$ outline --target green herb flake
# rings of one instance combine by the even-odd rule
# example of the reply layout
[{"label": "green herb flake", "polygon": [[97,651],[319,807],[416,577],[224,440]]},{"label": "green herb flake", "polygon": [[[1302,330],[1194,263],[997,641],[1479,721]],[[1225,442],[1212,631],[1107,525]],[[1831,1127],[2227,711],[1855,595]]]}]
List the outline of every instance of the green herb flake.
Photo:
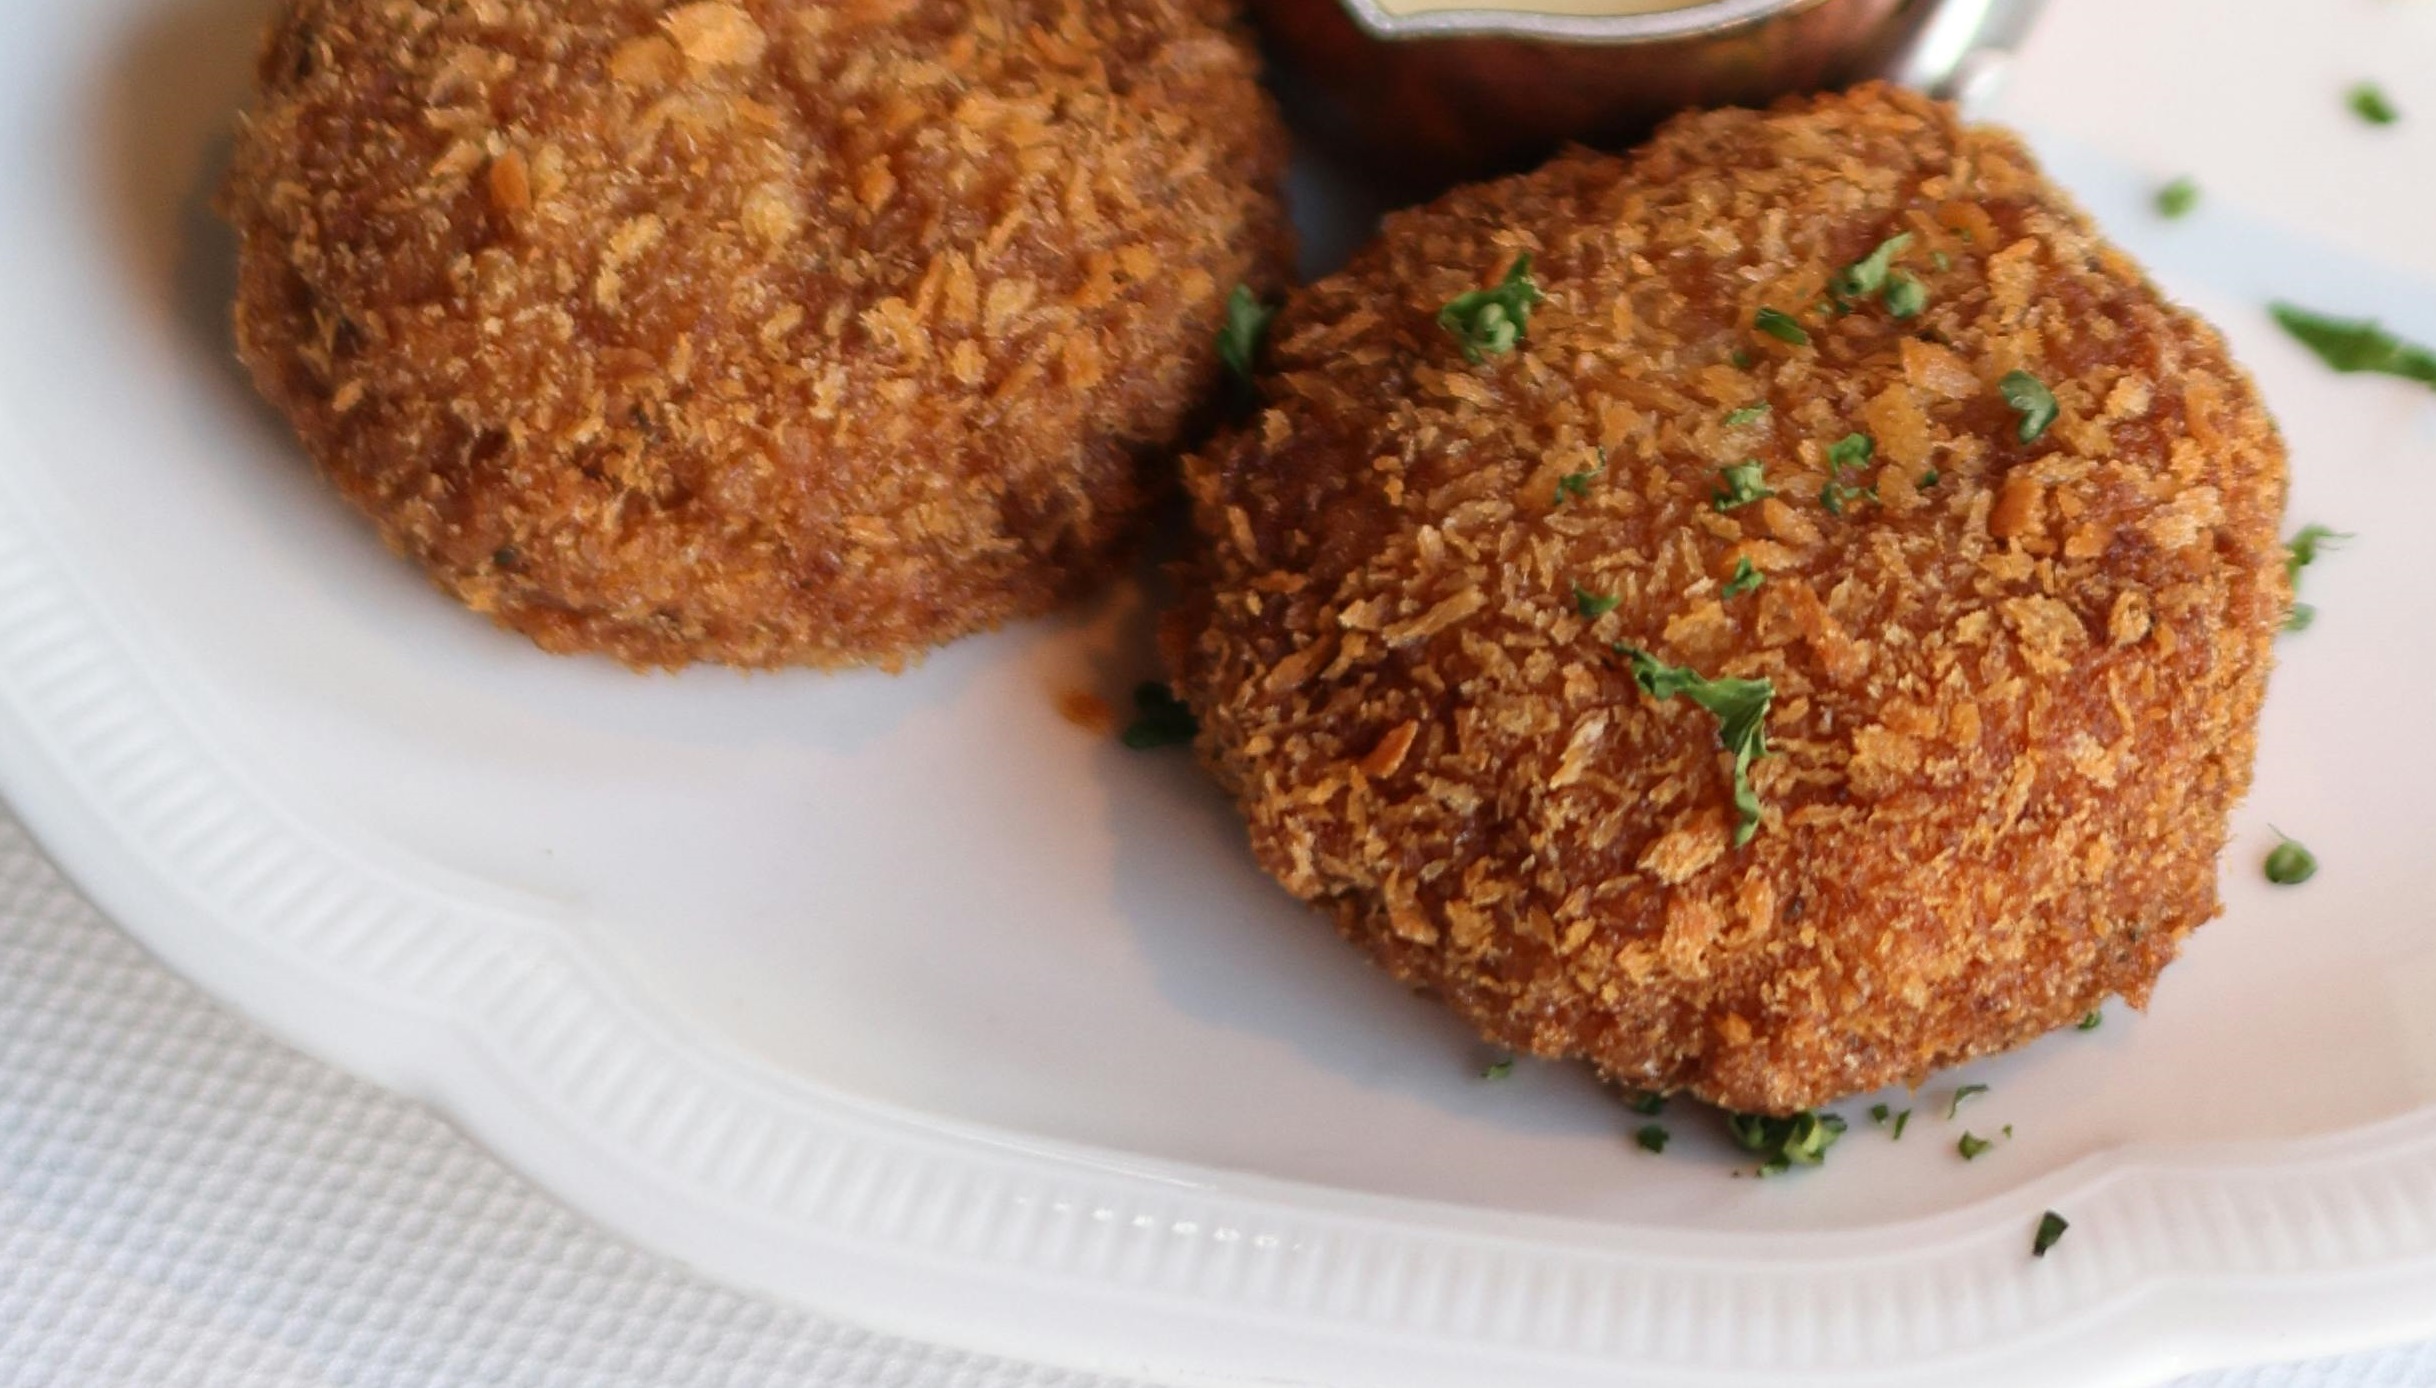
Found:
[{"label": "green herb flake", "polygon": [[1754,365],[1755,359],[1747,349],[1737,347],[1729,355],[1729,361],[1736,369],[1747,370]]},{"label": "green herb flake", "polygon": [[1149,750],[1191,743],[1199,731],[1197,719],[1188,706],[1176,697],[1166,684],[1145,681],[1133,693],[1138,717],[1122,733],[1122,744],[1133,750]]},{"label": "green herb flake", "polygon": [[1891,317],[1900,320],[1908,320],[1920,314],[1927,306],[1928,292],[1924,283],[1907,272],[1896,270],[1890,276],[1881,299]]},{"label": "green herb flake", "polygon": [[1721,599],[1730,599],[1758,589],[1765,581],[1765,574],[1755,568],[1747,556],[1738,558],[1735,569],[1721,590]]},{"label": "green herb flake", "polygon": [[2102,1025],[2103,1015],[2101,1010],[2093,1009],[2087,1013],[2075,1025],[2075,1029],[2082,1032],[2094,1031]]},{"label": "green herb flake", "polygon": [[1562,475],[1558,480],[1554,504],[1562,506],[1567,500],[1586,500],[1591,486],[1605,472],[1607,465],[1606,451],[1602,448],[1598,452],[1599,464],[1591,470]]},{"label": "green herb flake", "polygon": [[1916,487],[1920,489],[1930,489],[1936,487],[1941,480],[1941,473],[1936,469],[1932,468],[1925,472],[1917,481]]},{"label": "green herb flake", "polygon": [[2034,1257],[2043,1258],[2050,1249],[2055,1246],[2069,1227],[2069,1221],[2050,1209],[2042,1214],[2035,1232],[2031,1250]]},{"label": "green herb flake", "polygon": [[1832,471],[1839,472],[1846,468],[1866,465],[1874,456],[1874,441],[1866,434],[1856,432],[1848,434],[1828,447],[1826,457]]},{"label": "green herb flake", "polygon": [[1950,1100],[1947,1118],[1950,1121],[1955,1118],[1964,1103],[1989,1091],[1989,1086],[1982,1083],[1962,1086],[1955,1091]]},{"label": "green herb flake", "polygon": [[1775,689],[1767,679],[1706,678],[1686,668],[1667,666],[1644,651],[1620,645],[1617,650],[1631,661],[1636,681],[1653,699],[1687,698],[1719,719],[1721,744],[1733,757],[1732,796],[1739,818],[1732,842],[1738,848],[1748,843],[1761,825],[1761,807],[1750,779],[1751,763],[1768,754],[1765,737],[1765,720]]},{"label": "green herb flake", "polygon": [[1722,513],[1776,495],[1766,484],[1762,462],[1756,459],[1747,459],[1742,463],[1721,468],[1719,472],[1723,485],[1713,496],[1714,509]]},{"label": "green herb flake", "polygon": [[2342,543],[2355,537],[2348,533],[2336,532],[2321,524],[2310,524],[2302,528],[2286,546],[2285,565],[2289,584],[2297,588],[2302,571],[2314,564],[2323,552],[2331,552],[2340,549]]},{"label": "green herb flake", "polygon": [[2436,387],[2436,351],[2399,339],[2371,319],[2340,319],[2281,302],[2271,305],[2271,314],[2284,330],[2314,352],[2324,364],[2338,372],[2384,374]]},{"label": "green herb flake", "polygon": [[1653,1154],[1662,1154],[1670,1138],[1670,1132],[1661,1125],[1653,1123],[1640,1127],[1635,1135],[1635,1141],[1643,1149]]},{"label": "green herb flake", "polygon": [[1508,1077],[1513,1073],[1516,1063],[1513,1057],[1507,1056],[1485,1066],[1480,1073],[1480,1077],[1485,1080],[1500,1080]]},{"label": "green herb flake", "polygon": [[2281,886],[2294,886],[2310,880],[2318,871],[2318,862],[2313,853],[2302,844],[2278,832],[2280,842],[2265,858],[2264,875],[2270,883]]},{"label": "green herb flake", "polygon": [[1794,317],[1772,307],[1762,307],[1755,315],[1754,326],[1757,330],[1788,344],[1798,346],[1809,346],[1811,337]]},{"label": "green herb flake", "polygon": [[2154,203],[2157,213],[2162,217],[2169,220],[2182,218],[2194,210],[2200,200],[2200,191],[2195,181],[2188,177],[2179,177],[2161,187],[2155,195]]},{"label": "green herb flake", "polygon": [[1872,1105],[1869,1111],[1871,1120],[1874,1125],[1882,1127],[1886,1125],[1890,1118],[1892,1111],[1890,1105],[1881,1102]]},{"label": "green herb flake", "polygon": [[1893,1123],[1889,1140],[1900,1141],[1913,1111],[1909,1108],[1896,1113]]},{"label": "green herb flake", "polygon": [[1830,514],[1841,515],[1848,501],[1863,498],[1875,498],[1874,488],[1842,481],[1845,470],[1865,467],[1874,456],[1874,441],[1866,434],[1852,433],[1830,445],[1825,452],[1831,476],[1820,492],[1821,503]]},{"label": "green herb flake", "polygon": [[1728,1134],[1744,1151],[1760,1157],[1757,1174],[1763,1176],[1785,1173],[1794,1166],[1816,1166],[1822,1163],[1826,1153],[1846,1131],[1846,1121],[1838,1114],[1807,1111],[1784,1117],[1727,1113]]},{"label": "green herb flake", "polygon": [[2017,435],[2022,443],[2036,442],[2057,418],[2058,405],[2052,393],[2044,383],[2027,371],[2016,370],[2007,374],[1999,381],[1999,390],[2006,402],[2021,415]]},{"label": "green herb flake", "polygon": [[1666,1105],[1666,1095],[1652,1091],[1634,1091],[1625,1100],[1625,1107],[1633,1113],[1653,1118],[1663,1112]]},{"label": "green herb flake", "polygon": [[1510,352],[1526,332],[1531,308],[1546,299],[1530,276],[1531,254],[1519,254],[1499,285],[1462,294],[1447,303],[1438,313],[1438,323],[1456,338],[1467,360],[1477,364],[1488,356]]},{"label": "green herb flake", "polygon": [[1725,426],[1731,428],[1743,427],[1756,422],[1765,417],[1770,411],[1770,406],[1763,402],[1742,407],[1728,413],[1723,420]]},{"label": "green herb flake", "polygon": [[1877,293],[1887,284],[1894,260],[1911,244],[1913,237],[1906,231],[1882,241],[1869,255],[1838,272],[1831,282],[1831,288],[1838,297],[1847,300],[1860,300]]},{"label": "green herb flake", "polygon": [[1273,306],[1264,305],[1247,285],[1237,284],[1225,305],[1225,321],[1217,336],[1217,348],[1222,363],[1237,381],[1248,386],[1252,381],[1255,364],[1269,326],[1278,310]]},{"label": "green herb flake", "polygon": [[2383,89],[2377,83],[2364,81],[2354,85],[2347,94],[2347,103],[2352,112],[2362,120],[2372,125],[2389,126],[2400,121],[2401,113]]},{"label": "green herb flake", "polygon": [[1577,585],[1572,589],[1577,614],[1585,620],[1593,621],[1613,611],[1621,602],[1620,596],[1594,594]]},{"label": "green herb flake", "polygon": [[1964,1160],[1974,1160],[1990,1148],[1994,1143],[1984,1139],[1980,1139],[1966,1130],[1957,1143],[1957,1149]]}]

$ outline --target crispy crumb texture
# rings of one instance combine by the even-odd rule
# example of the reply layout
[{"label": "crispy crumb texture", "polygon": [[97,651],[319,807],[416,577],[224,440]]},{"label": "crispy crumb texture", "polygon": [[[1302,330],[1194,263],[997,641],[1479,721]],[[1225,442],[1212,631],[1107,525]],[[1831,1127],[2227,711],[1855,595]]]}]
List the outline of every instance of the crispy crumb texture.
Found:
[{"label": "crispy crumb texture", "polygon": [[[2217,913],[2216,859],[2249,776],[2272,639],[2288,600],[2278,537],[2286,464],[2274,426],[2212,329],[2165,301],[2000,131],[1963,127],[1948,107],[1878,86],[1842,96],[1680,118],[1628,159],[1581,152],[1396,216],[1349,269],[1295,297],[1276,324],[1263,414],[1187,463],[1197,543],[1164,638],[1207,762],[1243,807],[1260,862],[1402,979],[1437,991],[1501,1045],[1588,1060],[1617,1082],[1780,1115],[2028,1041],[2120,995],[2141,1004],[2185,934]],[[1618,643],[1710,675],[1771,680],[1758,836],[1735,849],[1727,762],[1710,715],[1639,691]],[[1515,351],[1471,364],[1435,315],[1527,251],[1545,299]],[[1835,308],[1830,278],[1900,232],[1912,236],[1892,265],[1926,287],[1926,307],[1900,320],[1874,299]],[[2059,418],[2031,443],[1997,384],[2022,369],[2053,389]],[[1776,496],[1721,512],[1719,469],[1757,458]],[[1837,475],[1827,449],[1854,432],[1871,436],[1872,456]],[[1808,345],[1753,330],[1763,306],[1795,315]],[[1720,590],[1747,559],[1766,581],[1728,602]],[[1617,601],[1586,617],[1576,587]]]},{"label": "crispy crumb texture", "polygon": [[1277,285],[1289,246],[1276,194],[1284,138],[1228,11],[1214,0],[700,0],[293,0],[270,33],[221,204],[242,238],[236,333],[243,359],[329,478],[443,588],[554,652],[600,651],[637,666],[901,663],[932,644],[1046,608],[1103,574],[1142,512],[1164,453],[1202,415],[1220,372],[1214,341],[1233,284]]}]

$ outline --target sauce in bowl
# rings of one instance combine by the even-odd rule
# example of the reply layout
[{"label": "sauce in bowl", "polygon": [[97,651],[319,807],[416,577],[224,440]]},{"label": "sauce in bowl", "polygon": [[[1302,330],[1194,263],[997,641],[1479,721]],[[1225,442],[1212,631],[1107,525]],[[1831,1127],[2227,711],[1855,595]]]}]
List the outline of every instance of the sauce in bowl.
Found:
[{"label": "sauce in bowl", "polygon": [[1390,16],[1401,17],[1459,11],[1502,11],[1583,17],[1600,17],[1647,14],[1700,7],[1709,0],[1376,0],[1377,8]]},{"label": "sauce in bowl", "polygon": [[1289,88],[1310,125],[1368,169],[1419,193],[1470,177],[1525,167],[1568,141],[1615,147],[1635,141],[1669,114],[1694,107],[1764,104],[1789,93],[1843,85],[1883,70],[1941,5],[1941,0],[1251,0],[1268,40],[1299,80]]}]

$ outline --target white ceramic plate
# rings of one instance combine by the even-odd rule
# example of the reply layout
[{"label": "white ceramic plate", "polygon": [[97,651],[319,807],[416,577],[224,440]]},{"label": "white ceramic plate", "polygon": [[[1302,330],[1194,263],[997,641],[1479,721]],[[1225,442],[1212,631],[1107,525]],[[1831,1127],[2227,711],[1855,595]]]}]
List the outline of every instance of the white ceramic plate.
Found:
[{"label": "white ceramic plate", "polygon": [[[2276,293],[2436,335],[2436,287],[2222,204],[2171,228],[2143,211],[2157,174],[2053,138],[2054,166],[2174,290],[2218,318],[2262,379],[2295,444],[2296,514],[2360,534],[2308,577],[2319,625],[2284,646],[2255,794],[2226,863],[2228,917],[2200,934],[2144,1019],[2122,1013],[1892,1101],[1920,1109],[1900,1145],[1859,1121],[1823,1171],[1740,1181],[1716,1135],[1686,1113],[1664,1158],[1635,1150],[1628,1116],[1575,1070],[1531,1065],[1490,1083],[1465,1032],[1375,974],[1253,870],[1227,808],[1179,754],[1135,755],[1062,723],[1052,698],[1073,685],[1119,694],[1151,666],[1142,596],[949,649],[912,676],[636,677],[598,662],[552,660],[438,599],[325,493],[231,365],[222,322],[228,251],[202,207],[228,114],[242,96],[259,0],[15,0],[0,85],[0,787],[93,896],[162,955],[302,1046],[437,1102],[541,1183],[615,1226],[725,1276],[916,1336],[1178,1382],[1369,1384],[2135,1383],[2196,1366],[2436,1330],[2436,856],[2426,848],[2436,590],[2409,551],[2436,505],[2436,397],[2397,382],[2333,378],[2274,333],[2258,306]],[[2258,881],[2270,818],[2319,848],[2326,870],[2295,892]],[[2021,87],[2066,110],[2122,93],[2085,91],[2034,58]],[[2029,1258],[2032,1227],[2052,1207],[2074,1226],[2052,1257]],[[1953,1140],[2006,1123],[2016,1136],[1967,1165]],[[1940,1115],[1957,1082],[1993,1085],[1957,1125]],[[2106,5],[2060,6],[2062,33]]]}]

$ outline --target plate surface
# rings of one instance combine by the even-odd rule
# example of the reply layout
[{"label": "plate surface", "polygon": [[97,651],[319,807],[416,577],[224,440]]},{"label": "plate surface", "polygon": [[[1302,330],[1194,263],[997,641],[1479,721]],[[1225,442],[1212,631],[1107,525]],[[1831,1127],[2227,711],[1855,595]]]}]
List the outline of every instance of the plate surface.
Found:
[{"label": "plate surface", "polygon": [[[1077,615],[957,645],[909,676],[638,676],[544,656],[437,598],[322,489],[232,365],[223,324],[230,250],[203,208],[246,77],[260,0],[17,0],[0,66],[0,261],[11,268],[10,313],[0,317],[0,789],[99,902],[161,955],[303,1047],[433,1100],[544,1185],[622,1230],[720,1273],[892,1331],[1168,1381],[1398,1385],[1556,1383],[2143,1383],[2182,1368],[2436,1332],[2436,863],[2424,845],[2436,723],[2411,715],[2435,668],[2436,603],[2404,525],[2436,509],[2436,396],[2398,382],[2333,377],[2275,333],[2260,305],[2283,296],[2436,339],[2436,250],[2401,233],[2431,221],[2427,136],[2347,125],[2339,93],[2354,76],[2436,72],[2436,25],[2368,0],[2295,36],[2198,1],[2058,3],[2009,97],[2056,171],[2173,292],[2216,319],[2260,378],[2295,450],[2294,516],[2358,534],[2307,579],[2320,622],[2282,647],[2256,789],[2226,860],[2227,917],[2198,935],[2153,1007],[1882,1099],[1920,1109],[1900,1145],[1858,1120],[1826,1169],[1779,1181],[1732,1180],[1725,1146],[1689,1113],[1663,1159],[1633,1149],[1629,1116],[1573,1069],[1529,1065],[1493,1084],[1468,1033],[1377,975],[1253,869],[1229,810],[1180,754],[1134,755],[1059,720],[1060,691],[1121,692],[1150,669],[1150,594],[1131,584]],[[2294,892],[2258,880],[2271,820],[2317,847],[2326,870]],[[2193,168],[2219,197],[2170,226],[2145,210],[2156,182]],[[1300,184],[1316,226],[1359,211],[1322,173]],[[2045,1208],[2074,1222],[2053,1257],[2026,1256]],[[2017,1136],[1967,1165],[1953,1140],[2006,1124]],[[2209,84],[2169,39],[2205,22]],[[1954,1085],[1992,1085],[1958,1123],[1942,1117]]]}]

